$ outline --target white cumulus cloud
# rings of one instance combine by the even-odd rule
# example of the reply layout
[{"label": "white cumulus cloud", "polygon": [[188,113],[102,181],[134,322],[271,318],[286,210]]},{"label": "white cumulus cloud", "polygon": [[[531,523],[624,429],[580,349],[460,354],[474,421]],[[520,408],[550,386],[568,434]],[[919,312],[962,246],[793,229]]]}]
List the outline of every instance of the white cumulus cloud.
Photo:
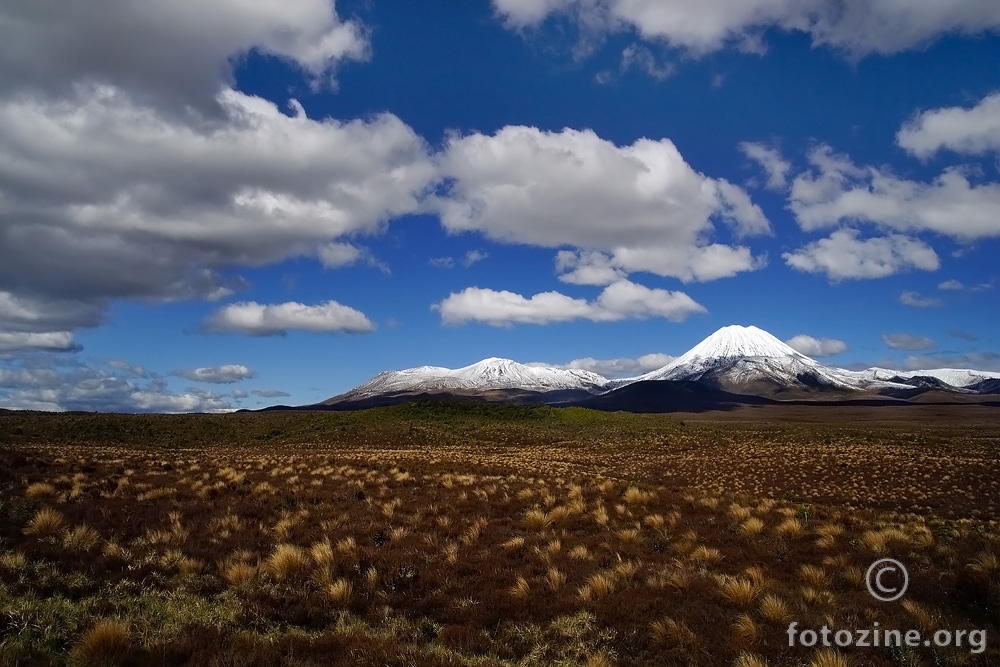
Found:
[{"label": "white cumulus cloud", "polygon": [[784,253],[783,257],[788,265],[799,271],[824,274],[831,280],[880,278],[913,269],[932,271],[939,269],[940,261],[934,250],[921,240],[897,234],[860,240],[858,231],[851,229],[841,229],[834,232],[828,237],[811,243],[793,252]]},{"label": "white cumulus cloud", "polygon": [[791,163],[783,157],[777,149],[758,142],[741,142],[739,147],[746,157],[757,163],[764,171],[767,176],[767,188],[774,190],[782,190],[786,187],[788,180],[788,174],[791,168]]},{"label": "white cumulus cloud", "polygon": [[36,88],[59,94],[76,82],[91,81],[122,86],[172,104],[211,104],[219,82],[231,79],[231,62],[240,56],[254,50],[283,59],[300,67],[318,84],[332,76],[341,61],[366,59],[369,51],[367,29],[358,22],[339,18],[333,0],[235,0],[148,2],[144,0],[90,0],[86,3],[51,0],[14,0],[0,5],[0,43],[5,44],[0,56],[0,89]]},{"label": "white cumulus cloud", "polygon": [[903,333],[898,333],[894,334],[886,334],[882,336],[883,342],[889,347],[893,349],[904,350],[925,350],[935,347],[935,342],[930,338]]},{"label": "white cumulus cloud", "polygon": [[922,297],[917,291],[903,291],[899,297],[899,302],[904,305],[919,308],[928,308],[941,306],[943,302],[940,299],[932,297]]},{"label": "white cumulus cloud", "polygon": [[872,53],[888,54],[922,46],[946,34],[978,34],[1000,28],[1000,7],[991,0],[924,0],[920,2],[899,2],[895,0],[715,0],[695,3],[688,0],[492,0],[496,13],[511,27],[519,29],[537,25],[554,15],[566,16],[577,23],[583,32],[600,35],[627,30],[636,32],[646,40],[663,43],[698,56],[730,46],[759,54],[764,48],[762,34],[770,28],[807,33],[815,45],[827,45],[857,58]]},{"label": "white cumulus cloud", "polygon": [[971,108],[955,107],[939,108],[919,113],[901,128],[896,137],[898,145],[916,157],[925,159],[942,150],[946,150],[969,155],[979,155],[991,152],[1000,152],[1000,91],[987,96]]},{"label": "white cumulus cloud", "polygon": [[190,369],[175,370],[174,375],[194,381],[218,384],[228,384],[252,378],[257,374],[252,369],[244,365],[238,364],[228,364],[215,367],[202,367]]},{"label": "white cumulus cloud", "polygon": [[754,257],[748,248],[712,241],[727,227],[734,239],[771,232],[770,223],[744,190],[724,180],[711,178],[694,171],[669,139],[641,139],[628,146],[617,146],[588,130],[542,131],[533,127],[507,126],[492,134],[451,135],[437,161],[448,187],[428,203],[439,212],[443,224],[450,232],[479,231],[498,241],[556,248],[570,246],[583,251],[605,253],[611,266],[625,272],[646,271],[687,281],[717,279],[761,267],[764,260]]},{"label": "white cumulus cloud", "polygon": [[567,369],[584,370],[596,373],[607,378],[619,378],[639,375],[648,372],[661,368],[675,359],[672,355],[661,353],[649,353],[635,358],[623,357],[608,359],[598,359],[591,357],[587,357],[576,359],[564,364],[553,364],[541,362],[532,363],[528,365]]},{"label": "white cumulus cloud", "polygon": [[519,323],[536,324],[540,325],[584,319],[599,322],[660,317],[673,321],[682,321],[692,314],[707,312],[705,308],[682,292],[653,289],[624,280],[606,286],[595,300],[573,298],[555,291],[541,293],[528,297],[509,291],[498,291],[486,288],[470,287],[451,295],[432,308],[441,314],[442,322],[447,325],[459,325],[474,321],[496,326],[507,326]]},{"label": "white cumulus cloud", "polygon": [[284,334],[289,330],[303,330],[313,332],[333,332],[366,333],[374,330],[375,326],[362,312],[331,300],[315,306],[294,302],[267,305],[254,302],[240,302],[224,306],[206,319],[205,326],[207,330],[222,333],[239,333],[255,336],[263,336]]},{"label": "white cumulus cloud", "polygon": [[848,157],[836,154],[826,145],[813,149],[808,156],[812,168],[796,177],[792,184],[789,204],[803,230],[810,231],[845,223],[868,222],[899,232],[933,232],[963,241],[1000,236],[1000,187],[998,183],[974,184],[962,168],[948,168],[931,182],[922,182],[901,178],[882,168],[857,166]]},{"label": "white cumulus cloud", "polygon": [[794,337],[784,342],[791,347],[801,353],[811,357],[827,357],[842,353],[847,350],[847,346],[845,342],[837,339],[827,338],[818,339],[809,335],[801,334]]},{"label": "white cumulus cloud", "polygon": [[82,347],[75,342],[72,332],[66,331],[33,332],[13,331],[0,331],[0,353],[15,351],[38,350],[64,352],[77,351]]}]

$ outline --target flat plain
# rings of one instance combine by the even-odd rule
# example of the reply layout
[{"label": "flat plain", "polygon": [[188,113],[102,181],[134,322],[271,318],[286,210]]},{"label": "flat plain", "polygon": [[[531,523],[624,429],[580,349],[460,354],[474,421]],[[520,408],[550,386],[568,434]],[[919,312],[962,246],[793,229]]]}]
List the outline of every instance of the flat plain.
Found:
[{"label": "flat plain", "polygon": [[[12,665],[365,665],[602,666],[674,665],[799,667],[957,665],[980,666],[1000,664],[1000,408],[973,405],[860,408],[775,406],[667,416],[549,408],[423,402],[354,413],[284,412],[170,416],[0,413],[0,662]],[[980,654],[953,647],[869,648],[789,647],[786,629],[793,620],[803,628],[985,629],[990,643]],[[866,591],[865,569],[882,556],[905,562],[911,576],[907,595],[897,602],[878,602]]]}]

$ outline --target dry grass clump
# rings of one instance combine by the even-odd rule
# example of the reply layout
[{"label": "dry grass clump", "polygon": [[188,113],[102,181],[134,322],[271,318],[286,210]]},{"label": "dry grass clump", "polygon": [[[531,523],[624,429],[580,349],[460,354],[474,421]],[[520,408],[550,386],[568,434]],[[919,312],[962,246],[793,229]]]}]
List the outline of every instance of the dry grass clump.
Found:
[{"label": "dry grass clump", "polygon": [[547,570],[546,577],[546,581],[549,587],[553,592],[557,591],[562,587],[566,580],[566,575],[557,568],[555,567],[551,567]]},{"label": "dry grass clump", "polygon": [[799,569],[799,577],[808,584],[822,588],[829,584],[829,580],[826,571],[817,566],[809,564],[803,564]]},{"label": "dry grass clump", "polygon": [[257,568],[253,565],[249,563],[240,561],[225,563],[223,569],[223,577],[229,584],[235,587],[245,587],[255,579],[257,572]]},{"label": "dry grass clump", "polygon": [[37,482],[29,485],[25,491],[25,497],[32,499],[39,499],[52,498],[56,497],[58,493],[56,488],[53,484],[46,482]]},{"label": "dry grass clump", "polygon": [[301,548],[295,545],[283,543],[276,546],[266,563],[267,571],[279,582],[301,573],[307,570],[311,563],[309,555]]},{"label": "dry grass clump", "polygon": [[40,537],[46,537],[58,534],[64,529],[66,523],[65,518],[62,513],[50,508],[42,508],[33,516],[24,529],[24,534]]},{"label": "dry grass clump", "polygon": [[531,594],[531,587],[527,579],[519,575],[509,591],[511,596],[517,599],[522,600],[526,599]]},{"label": "dry grass clump", "polygon": [[717,549],[703,545],[699,545],[688,555],[688,559],[692,564],[699,565],[706,565],[720,562],[723,557],[722,553]]},{"label": "dry grass clump", "polygon": [[833,649],[827,648],[818,650],[812,659],[808,664],[808,667],[851,667],[851,663],[845,655]]},{"label": "dry grass clump", "polygon": [[89,551],[96,547],[101,538],[99,532],[86,524],[67,529],[63,536],[63,546],[69,550],[78,551]]},{"label": "dry grass clump", "polygon": [[655,491],[644,491],[634,485],[627,488],[622,497],[625,503],[629,505],[641,504],[644,505],[654,501],[656,497]]},{"label": "dry grass clump", "polygon": [[670,617],[666,617],[653,621],[650,625],[651,636],[654,642],[665,644],[672,644],[688,648],[697,645],[697,635],[684,623],[676,620]]},{"label": "dry grass clump", "polygon": [[911,599],[904,599],[901,604],[903,608],[914,620],[922,631],[926,633],[932,633],[939,624],[935,617],[939,615],[934,614],[925,606]]},{"label": "dry grass clump", "polygon": [[517,552],[523,550],[525,546],[525,538],[521,536],[515,536],[502,543],[501,546],[505,551],[512,552]]},{"label": "dry grass clump", "polygon": [[994,552],[984,552],[979,554],[966,566],[966,570],[977,580],[984,581],[995,579],[1000,572],[1000,560]]},{"label": "dry grass clump", "polygon": [[804,526],[800,520],[796,517],[788,517],[776,527],[775,532],[779,536],[791,539],[797,538],[802,536],[805,530]]},{"label": "dry grass clump", "polygon": [[740,523],[738,529],[739,533],[747,537],[752,537],[762,534],[765,524],[763,520],[757,517],[750,517]]},{"label": "dry grass clump", "polygon": [[578,589],[578,596],[582,601],[601,600],[607,597],[613,593],[617,586],[617,579],[612,572],[597,572],[589,577],[584,585]]},{"label": "dry grass clump", "polygon": [[86,665],[101,665],[118,664],[126,657],[129,647],[129,627],[120,620],[105,620],[98,623],[83,635],[74,647],[72,651],[73,656]]},{"label": "dry grass clump", "polygon": [[350,581],[344,578],[338,578],[329,585],[327,589],[328,596],[335,604],[343,606],[349,603],[353,593],[353,587]]},{"label": "dry grass clump", "polygon": [[763,658],[755,654],[745,652],[741,652],[736,658],[733,663],[733,667],[769,667],[769,663]]},{"label": "dry grass clump", "polygon": [[747,578],[728,576],[725,575],[717,577],[717,585],[719,590],[726,599],[736,605],[742,607],[747,607],[753,604],[761,593],[761,586]]},{"label": "dry grass clump", "polygon": [[539,509],[531,509],[525,513],[525,521],[530,529],[538,531],[546,529],[552,525],[552,517],[547,513]]},{"label": "dry grass clump", "polygon": [[761,614],[767,619],[780,624],[790,623],[793,618],[789,605],[779,596],[772,594],[767,594],[761,599],[760,608]]},{"label": "dry grass clump", "polygon": [[761,639],[760,631],[755,621],[749,615],[744,613],[737,616],[732,626],[733,638],[735,644],[741,647],[749,647],[757,645]]}]

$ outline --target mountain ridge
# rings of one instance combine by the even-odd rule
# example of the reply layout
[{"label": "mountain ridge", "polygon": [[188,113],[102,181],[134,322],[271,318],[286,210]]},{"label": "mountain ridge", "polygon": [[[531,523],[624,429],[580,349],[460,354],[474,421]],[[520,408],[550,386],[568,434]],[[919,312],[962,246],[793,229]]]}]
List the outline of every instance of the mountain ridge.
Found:
[{"label": "mountain ridge", "polygon": [[[796,400],[879,397],[891,400],[908,400],[930,390],[967,394],[996,393],[1000,380],[999,372],[947,368],[909,371],[898,371],[876,367],[855,371],[822,364],[755,326],[730,325],[720,328],[683,354],[660,368],[632,378],[610,379],[590,371],[522,363],[499,357],[491,357],[457,369],[431,366],[385,371],[357,387],[319,403],[316,407],[344,409],[433,397],[521,402],[549,402],[581,405],[610,394],[637,395],[637,391],[623,392],[628,386],[641,383],[657,396],[694,397],[692,382],[719,392],[717,399],[732,402],[734,396]],[[685,383],[684,392],[653,388],[657,382]],[[710,394],[698,394],[699,404],[710,402]],[[606,405],[622,403],[617,398],[603,400]]]}]

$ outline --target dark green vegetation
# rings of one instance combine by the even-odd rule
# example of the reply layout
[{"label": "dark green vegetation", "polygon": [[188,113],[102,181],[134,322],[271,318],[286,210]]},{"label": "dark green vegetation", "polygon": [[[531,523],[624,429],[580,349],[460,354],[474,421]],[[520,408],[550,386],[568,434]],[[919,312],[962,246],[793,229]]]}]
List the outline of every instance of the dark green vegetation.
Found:
[{"label": "dark green vegetation", "polygon": [[[7,664],[374,665],[743,665],[799,666],[986,665],[1000,661],[1000,433],[997,409],[980,406],[929,406],[898,409],[768,407],[669,417],[555,408],[425,402],[354,413],[281,412],[178,416],[0,413],[0,660]],[[785,630],[792,619],[803,627],[933,629],[987,629],[991,648],[979,655],[953,649],[843,649],[829,654],[788,646]],[[877,603],[865,590],[864,571],[881,556],[897,557],[911,569],[911,592],[897,603]]]}]

